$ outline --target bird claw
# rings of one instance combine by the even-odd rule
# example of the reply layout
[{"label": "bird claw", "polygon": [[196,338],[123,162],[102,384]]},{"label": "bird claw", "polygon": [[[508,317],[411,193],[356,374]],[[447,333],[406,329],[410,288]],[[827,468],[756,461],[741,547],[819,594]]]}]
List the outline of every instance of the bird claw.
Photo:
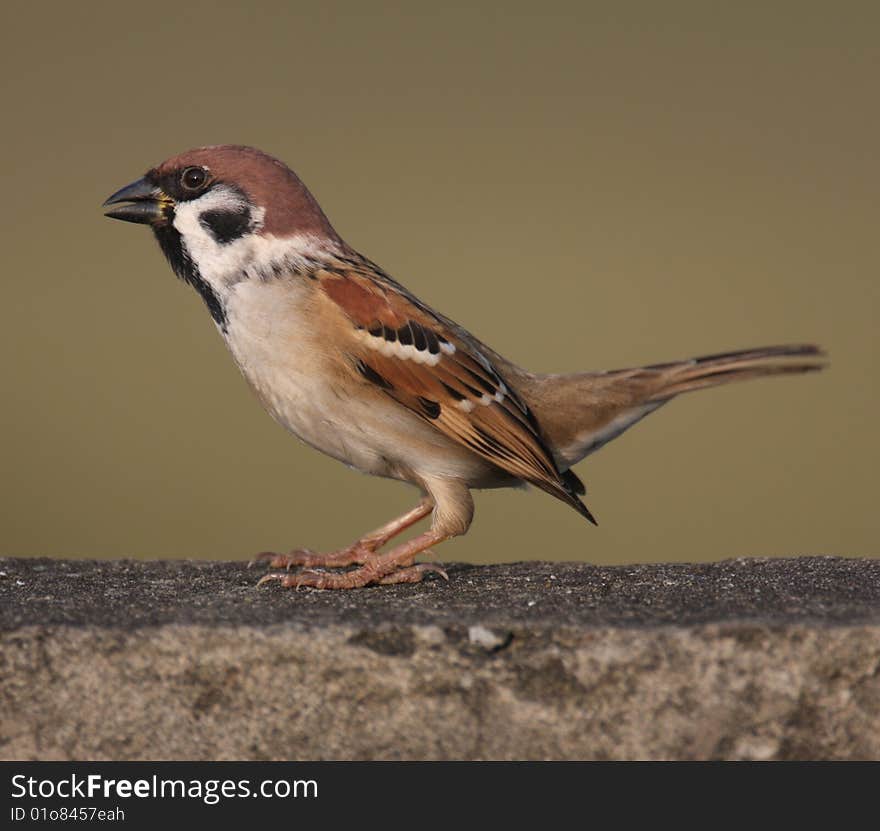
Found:
[{"label": "bird claw", "polygon": [[403,583],[412,583],[421,582],[426,574],[431,573],[435,573],[448,582],[449,578],[447,573],[440,565],[433,563],[420,563],[418,564],[400,569],[384,577],[377,581],[380,585],[389,585]]},{"label": "bird claw", "polygon": [[259,563],[268,563],[270,568],[282,568],[288,570],[293,566],[307,565],[321,557],[309,549],[297,549],[287,554],[283,554],[267,551],[259,553],[249,562],[247,567],[250,568]]},{"label": "bird claw", "polygon": [[249,569],[260,563],[271,561],[276,555],[274,552],[264,551],[255,555],[247,564],[247,568]]},{"label": "bird claw", "polygon": [[278,580],[282,580],[286,576],[281,574],[275,573],[267,573],[256,583],[257,588],[268,582]]},{"label": "bird claw", "polygon": [[299,589],[305,587],[323,590],[361,588],[371,584],[384,585],[421,582],[427,573],[435,573],[448,582],[448,573],[436,563],[422,563],[404,567],[381,577],[372,570],[364,567],[345,572],[330,572],[307,568],[295,574],[273,572],[265,575],[258,581],[257,587],[271,581],[281,582],[282,587]]},{"label": "bird claw", "polygon": [[290,588],[341,589],[357,588],[367,585],[373,581],[371,574],[361,569],[357,569],[347,572],[328,572],[315,569],[304,569],[294,574],[273,572],[265,575],[258,582],[257,587],[266,582],[273,581],[280,582],[283,588]]},{"label": "bird claw", "polygon": [[248,567],[258,563],[267,562],[270,568],[290,570],[293,566],[305,568],[340,568],[353,565],[361,565],[368,561],[376,553],[366,544],[359,542],[344,549],[324,554],[317,553],[307,548],[296,549],[286,554],[281,554],[270,552],[263,552],[255,556]]}]

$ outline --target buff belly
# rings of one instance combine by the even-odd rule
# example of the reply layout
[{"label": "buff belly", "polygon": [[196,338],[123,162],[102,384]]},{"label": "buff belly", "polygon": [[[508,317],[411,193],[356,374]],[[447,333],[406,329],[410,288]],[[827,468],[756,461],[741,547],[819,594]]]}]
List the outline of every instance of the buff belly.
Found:
[{"label": "buff belly", "polygon": [[[321,312],[308,307],[309,294],[292,291],[290,285],[244,282],[235,287],[227,303],[228,325],[223,337],[243,374],[266,409],[283,426],[309,445],[365,473],[408,481],[418,485],[433,479],[454,479],[468,483],[472,487],[494,487],[515,484],[511,477],[478,455],[454,442],[423,420],[352,374],[340,375],[339,346],[318,340],[309,324],[310,316]],[[404,443],[394,436],[407,436]]]}]

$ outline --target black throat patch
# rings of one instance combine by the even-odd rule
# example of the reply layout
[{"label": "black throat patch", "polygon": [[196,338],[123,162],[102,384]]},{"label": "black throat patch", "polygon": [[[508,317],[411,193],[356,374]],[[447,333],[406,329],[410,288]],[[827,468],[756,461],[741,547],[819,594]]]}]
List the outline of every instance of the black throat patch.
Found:
[{"label": "black throat patch", "polygon": [[159,244],[171,267],[177,276],[196,290],[204,301],[213,319],[224,333],[227,329],[227,315],[222,303],[212,287],[202,278],[196,265],[189,256],[183,244],[181,236],[171,223],[172,218],[170,216],[165,224],[154,226],[153,230]]}]

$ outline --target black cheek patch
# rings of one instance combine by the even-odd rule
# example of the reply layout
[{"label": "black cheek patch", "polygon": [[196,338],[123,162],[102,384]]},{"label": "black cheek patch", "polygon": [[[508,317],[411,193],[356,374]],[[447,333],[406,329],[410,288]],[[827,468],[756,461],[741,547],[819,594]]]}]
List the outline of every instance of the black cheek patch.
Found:
[{"label": "black cheek patch", "polygon": [[209,210],[200,215],[199,222],[214,238],[218,243],[223,244],[229,243],[243,236],[251,228],[251,213],[249,207],[245,205],[236,210]]}]

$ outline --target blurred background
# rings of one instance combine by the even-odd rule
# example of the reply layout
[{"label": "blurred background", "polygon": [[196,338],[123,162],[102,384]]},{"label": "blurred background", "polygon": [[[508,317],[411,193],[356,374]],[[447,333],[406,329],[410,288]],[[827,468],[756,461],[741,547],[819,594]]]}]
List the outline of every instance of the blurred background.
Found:
[{"label": "blurred background", "polygon": [[479,492],[472,532],[437,552],[442,560],[576,559],[599,563],[807,554],[878,555],[878,193],[880,10],[876,3],[352,3],[5,3],[0,43],[3,126],[2,263],[0,553],[14,555],[245,558],[262,549],[336,548],[411,506],[416,493],[402,484],[364,477],[298,443],[264,413],[240,376],[196,293],[175,280],[147,229],[102,218],[102,199],[169,155],[196,145],[231,142],[257,145],[288,162],[312,189],[341,235],[419,295],[514,361],[541,372],[616,368],[779,342],[818,341],[830,351],[832,369],[819,375],[750,382],[680,398],[579,466],[599,528],[541,492]]}]

